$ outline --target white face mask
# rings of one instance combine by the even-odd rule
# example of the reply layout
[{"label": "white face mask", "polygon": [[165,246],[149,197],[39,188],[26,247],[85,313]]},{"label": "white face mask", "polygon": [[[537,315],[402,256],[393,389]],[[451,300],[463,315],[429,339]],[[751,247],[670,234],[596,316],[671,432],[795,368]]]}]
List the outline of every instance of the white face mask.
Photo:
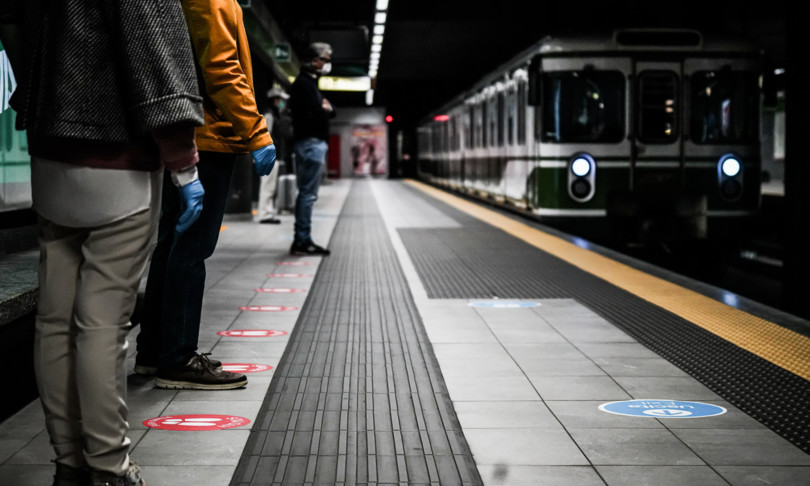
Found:
[{"label": "white face mask", "polygon": [[326,75],[330,73],[331,71],[331,67],[332,67],[331,63],[325,63],[321,69],[321,74]]}]

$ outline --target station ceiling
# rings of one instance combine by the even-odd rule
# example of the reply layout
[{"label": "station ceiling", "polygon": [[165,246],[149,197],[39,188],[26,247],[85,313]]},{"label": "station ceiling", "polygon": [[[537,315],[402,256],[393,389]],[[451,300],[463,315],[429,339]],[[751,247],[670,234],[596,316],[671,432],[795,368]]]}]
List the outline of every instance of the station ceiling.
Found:
[{"label": "station ceiling", "polygon": [[[645,0],[559,0],[551,1],[513,0],[491,1],[482,3],[457,0],[390,0],[379,69],[375,87],[374,106],[383,106],[398,122],[413,123],[530,45],[546,36],[588,33],[607,33],[621,27],[693,28],[705,33],[711,32],[747,38],[761,46],[771,64],[776,67],[785,66],[788,0],[675,0],[667,1]],[[252,0],[263,1],[299,56],[311,41],[327,41],[333,46],[333,70],[336,75],[366,75],[367,71],[376,0],[326,1]],[[361,93],[329,93],[337,106],[365,106],[365,95]]]}]

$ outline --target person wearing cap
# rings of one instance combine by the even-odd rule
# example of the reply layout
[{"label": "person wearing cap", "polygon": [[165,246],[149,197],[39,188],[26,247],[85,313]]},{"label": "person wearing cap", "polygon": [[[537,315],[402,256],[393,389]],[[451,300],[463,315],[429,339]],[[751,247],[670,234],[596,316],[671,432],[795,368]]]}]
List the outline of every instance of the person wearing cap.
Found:
[{"label": "person wearing cap", "polygon": [[164,196],[157,245],[151,261],[143,302],[141,329],[137,339],[136,373],[153,376],[156,387],[174,389],[219,390],[239,388],[247,384],[246,375],[225,371],[219,361],[197,352],[206,275],[205,260],[213,254],[219,236],[233,173],[238,160],[249,154],[253,156],[256,172],[261,176],[269,175],[275,163],[275,147],[264,118],[258,110],[253,84],[251,58],[241,7],[236,0],[183,0],[182,5],[196,61],[197,76],[203,100],[205,125],[196,129],[196,143],[199,150],[199,178],[205,191],[203,208],[198,220],[182,234],[173,231],[173,224],[181,207],[177,197],[164,191]]},{"label": "person wearing cap", "polygon": [[277,216],[277,209],[275,201],[277,194],[279,171],[283,170],[290,159],[287,154],[287,143],[292,134],[292,127],[289,112],[285,106],[289,96],[285,91],[278,87],[274,87],[266,93],[270,104],[264,114],[265,120],[269,128],[276,147],[277,160],[275,168],[268,176],[261,178],[258,203],[258,216],[260,224],[280,224],[281,220]]},{"label": "person wearing cap", "polygon": [[300,72],[290,89],[290,107],[293,119],[293,128],[296,180],[298,191],[295,208],[294,240],[290,250],[292,255],[329,255],[331,251],[314,243],[311,234],[313,206],[318,197],[318,193],[328,151],[329,121],[337,115],[333,105],[322,94],[318,87],[319,76],[330,73],[332,49],[328,43],[316,42],[308,47],[302,57],[303,64]]}]

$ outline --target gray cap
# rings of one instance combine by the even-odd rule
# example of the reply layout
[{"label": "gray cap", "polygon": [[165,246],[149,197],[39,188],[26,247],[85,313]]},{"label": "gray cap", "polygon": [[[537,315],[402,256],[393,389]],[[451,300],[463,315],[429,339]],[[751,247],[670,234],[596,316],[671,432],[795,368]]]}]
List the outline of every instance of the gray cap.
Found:
[{"label": "gray cap", "polygon": [[267,98],[270,98],[279,97],[285,100],[289,98],[289,95],[281,89],[276,87],[274,87],[267,92]]}]

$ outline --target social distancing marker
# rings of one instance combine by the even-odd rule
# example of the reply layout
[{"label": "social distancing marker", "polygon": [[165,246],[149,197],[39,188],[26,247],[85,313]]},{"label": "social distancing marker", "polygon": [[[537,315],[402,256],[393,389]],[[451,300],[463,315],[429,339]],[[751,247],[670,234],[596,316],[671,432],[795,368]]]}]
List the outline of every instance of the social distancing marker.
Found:
[{"label": "social distancing marker", "polygon": [[507,301],[493,300],[495,301],[485,301],[473,302],[469,303],[470,306],[484,308],[517,308],[536,307],[542,304],[535,302]]},{"label": "social distancing marker", "polygon": [[306,292],[306,289],[294,288],[257,288],[253,291],[264,293],[295,293]]},{"label": "social distancing marker", "polygon": [[270,273],[272,274],[267,274],[267,277],[278,278],[294,278],[311,277],[314,275],[308,274],[285,273]]},{"label": "social distancing marker", "polygon": [[727,410],[720,406],[697,402],[682,401],[666,399],[638,399],[634,400],[612,402],[600,405],[599,409],[605,412],[620,415],[648,418],[695,418],[708,417],[725,414]]},{"label": "social distancing marker", "polygon": [[232,337],[249,337],[253,338],[264,337],[274,337],[286,335],[287,331],[261,329],[250,329],[248,330],[235,330],[221,331],[217,332],[218,335]]},{"label": "social distancing marker", "polygon": [[282,262],[277,262],[277,265],[286,266],[303,266],[314,265],[315,263],[316,262],[302,261],[284,261]]},{"label": "social distancing marker", "polygon": [[194,414],[192,415],[178,415],[150,418],[143,422],[143,425],[154,429],[180,431],[206,431],[227,429],[244,426],[250,423],[249,419],[242,417],[227,415],[205,414]]},{"label": "social distancing marker", "polygon": [[273,369],[273,367],[269,365],[249,363],[223,363],[221,368],[225,371],[236,373],[253,373],[267,371]]},{"label": "social distancing marker", "polygon": [[281,311],[285,311],[298,310],[298,307],[290,306],[284,306],[262,305],[256,306],[245,306],[239,307],[240,310],[253,311],[277,312]]}]

